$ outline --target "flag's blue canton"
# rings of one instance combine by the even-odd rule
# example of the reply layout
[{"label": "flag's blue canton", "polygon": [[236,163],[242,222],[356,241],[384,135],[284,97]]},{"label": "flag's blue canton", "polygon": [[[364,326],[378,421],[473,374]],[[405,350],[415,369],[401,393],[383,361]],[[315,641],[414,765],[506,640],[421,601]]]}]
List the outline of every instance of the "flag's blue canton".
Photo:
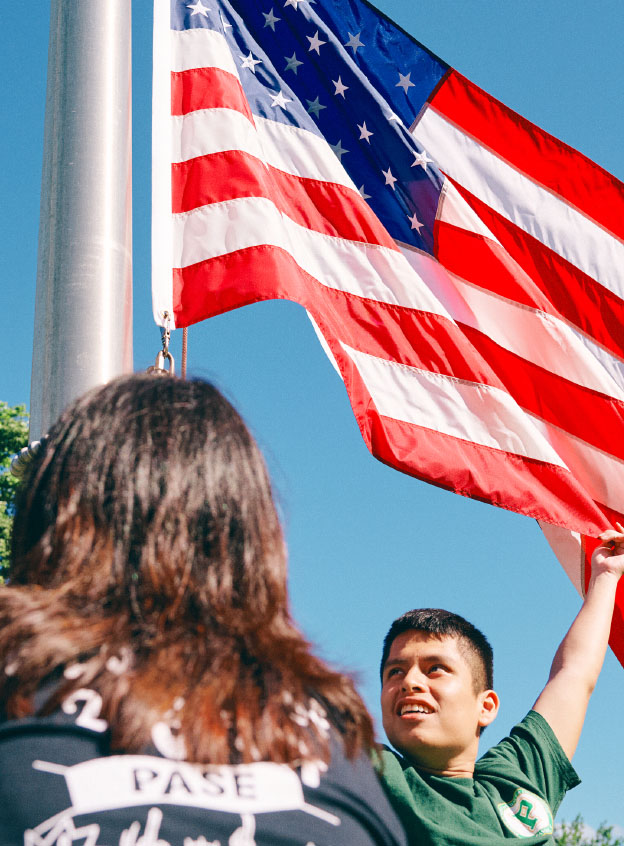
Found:
[{"label": "flag's blue canton", "polygon": [[366,200],[394,239],[433,252],[433,229],[443,179],[433,160],[433,153],[418,147],[408,130],[448,67],[371,6],[361,0],[273,0],[171,0],[172,28],[178,30],[199,27],[211,28],[224,33],[239,69],[242,85],[254,114],[307,129],[325,138]]}]

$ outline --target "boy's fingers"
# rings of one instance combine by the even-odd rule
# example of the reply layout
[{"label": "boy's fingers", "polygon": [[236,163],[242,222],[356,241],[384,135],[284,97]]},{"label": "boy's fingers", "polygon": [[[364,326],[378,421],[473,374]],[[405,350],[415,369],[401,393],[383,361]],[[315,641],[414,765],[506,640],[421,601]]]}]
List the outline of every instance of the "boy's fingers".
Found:
[{"label": "boy's fingers", "polygon": [[602,543],[606,543],[620,536],[620,533],[612,529],[609,529],[602,533],[598,537]]},{"label": "boy's fingers", "polygon": [[621,531],[616,531],[612,529],[603,532],[599,537],[601,544],[612,552],[616,552],[620,555],[624,550],[624,531],[622,528],[621,524],[615,523]]}]

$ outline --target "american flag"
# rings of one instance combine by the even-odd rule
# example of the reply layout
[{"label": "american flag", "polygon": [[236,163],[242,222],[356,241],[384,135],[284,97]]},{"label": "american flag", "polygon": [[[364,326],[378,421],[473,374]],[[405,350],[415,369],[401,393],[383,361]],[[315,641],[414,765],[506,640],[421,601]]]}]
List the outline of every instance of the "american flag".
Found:
[{"label": "american flag", "polygon": [[[580,594],[586,589],[593,536],[624,516],[624,185],[593,162],[507,108],[443,62],[364,0],[155,0],[153,298],[156,323],[182,327],[245,304],[280,297],[305,306],[344,381],[363,438],[376,458],[430,483],[536,518]],[[624,661],[624,593],[619,593],[611,645]]]}]

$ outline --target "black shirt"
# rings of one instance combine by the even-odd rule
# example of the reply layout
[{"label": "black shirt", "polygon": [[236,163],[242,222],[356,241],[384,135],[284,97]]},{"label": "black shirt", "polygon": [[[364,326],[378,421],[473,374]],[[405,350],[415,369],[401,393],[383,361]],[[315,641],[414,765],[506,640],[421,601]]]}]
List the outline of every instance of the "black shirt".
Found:
[{"label": "black shirt", "polygon": [[107,724],[99,717],[100,695],[89,689],[76,691],[49,717],[0,722],[0,846],[19,844],[31,846],[209,846],[347,846],[379,844],[405,846],[404,832],[388,803],[366,758],[348,762],[338,741],[333,739],[330,766],[308,764],[297,770],[284,765],[263,762],[233,766],[207,766],[171,759],[165,740],[168,726],[158,723],[153,754],[110,754]]}]

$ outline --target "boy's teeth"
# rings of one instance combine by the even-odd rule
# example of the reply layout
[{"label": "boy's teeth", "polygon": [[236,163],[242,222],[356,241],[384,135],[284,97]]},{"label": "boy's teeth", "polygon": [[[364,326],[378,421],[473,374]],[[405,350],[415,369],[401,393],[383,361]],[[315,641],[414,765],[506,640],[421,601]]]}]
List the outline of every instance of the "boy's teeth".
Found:
[{"label": "boy's teeth", "polygon": [[427,714],[432,713],[430,709],[420,705],[412,705],[408,704],[401,707],[401,716],[407,713],[425,713]]}]

